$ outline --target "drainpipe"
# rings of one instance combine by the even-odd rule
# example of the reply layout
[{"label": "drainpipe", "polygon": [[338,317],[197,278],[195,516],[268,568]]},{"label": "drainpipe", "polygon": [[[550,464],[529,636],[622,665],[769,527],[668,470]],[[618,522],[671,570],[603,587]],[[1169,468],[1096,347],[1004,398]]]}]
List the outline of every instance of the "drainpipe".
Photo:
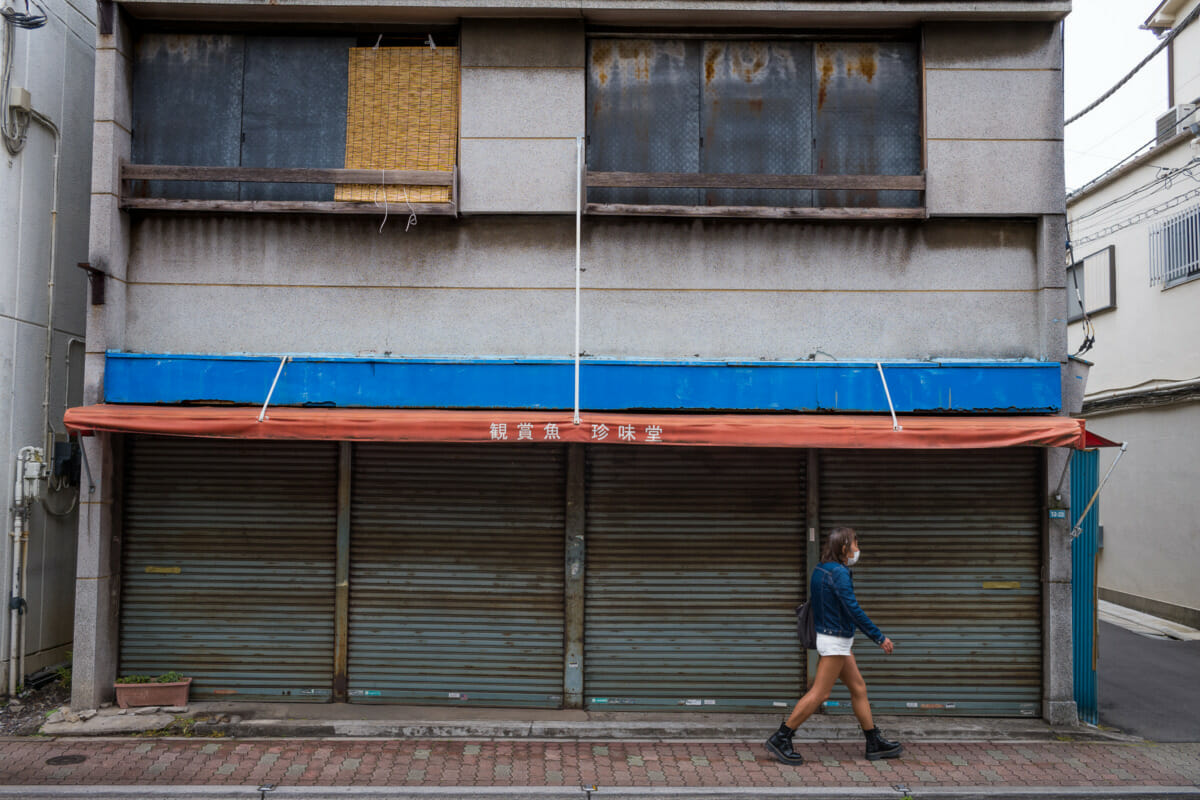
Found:
[{"label": "drainpipe", "polygon": [[52,207],[50,213],[50,238],[51,242],[48,274],[47,319],[47,329],[44,359],[44,386],[42,407],[43,415],[42,437],[44,442],[43,453],[49,454],[53,453],[53,429],[50,422],[50,394],[52,371],[52,355],[54,328],[55,267],[56,262],[57,240],[56,230],[59,183],[58,179],[59,171],[61,134],[53,121],[35,110],[29,110],[30,117],[45,127],[54,138]]},{"label": "drainpipe", "polygon": [[16,475],[14,485],[12,544],[12,591],[9,603],[10,619],[8,692],[10,697],[15,696],[19,685],[19,676],[24,675],[24,635],[23,618],[26,604],[22,594],[27,563],[28,517],[31,502],[37,495],[43,464],[40,449],[26,446],[19,451],[16,462]]}]

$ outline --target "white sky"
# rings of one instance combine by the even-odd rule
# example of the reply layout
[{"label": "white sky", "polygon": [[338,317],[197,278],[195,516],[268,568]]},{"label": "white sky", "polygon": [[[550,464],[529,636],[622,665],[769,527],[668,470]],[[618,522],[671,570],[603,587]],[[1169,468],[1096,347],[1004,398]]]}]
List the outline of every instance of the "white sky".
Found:
[{"label": "white sky", "polygon": [[[1068,119],[1104,93],[1157,46],[1158,40],[1152,33],[1138,28],[1158,5],[1159,0],[1075,0],[1065,27],[1065,112]],[[1166,48],[1115,94],[1081,119],[1065,128],[1066,183],[1069,190],[1083,185],[1153,138],[1155,118],[1167,111]]]}]

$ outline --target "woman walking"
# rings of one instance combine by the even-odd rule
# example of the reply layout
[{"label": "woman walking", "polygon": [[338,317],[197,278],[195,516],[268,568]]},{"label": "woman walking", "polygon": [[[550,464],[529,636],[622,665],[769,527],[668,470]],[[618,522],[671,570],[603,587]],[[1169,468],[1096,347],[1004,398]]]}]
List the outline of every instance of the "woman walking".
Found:
[{"label": "woman walking", "polygon": [[898,757],[904,749],[900,743],[883,738],[873,721],[866,686],[851,651],[856,626],[889,655],[893,652],[893,643],[878,628],[860,607],[855,597],[850,569],[859,559],[860,551],[854,529],[840,526],[831,532],[821,555],[821,562],[813,572],[810,583],[812,609],[820,658],[812,686],[798,702],[787,719],[764,744],[772,756],[782,763],[796,765],[804,763],[802,757],[793,749],[792,738],[796,730],[829,696],[835,681],[839,678],[850,692],[852,707],[866,738],[866,758],[872,760]]}]

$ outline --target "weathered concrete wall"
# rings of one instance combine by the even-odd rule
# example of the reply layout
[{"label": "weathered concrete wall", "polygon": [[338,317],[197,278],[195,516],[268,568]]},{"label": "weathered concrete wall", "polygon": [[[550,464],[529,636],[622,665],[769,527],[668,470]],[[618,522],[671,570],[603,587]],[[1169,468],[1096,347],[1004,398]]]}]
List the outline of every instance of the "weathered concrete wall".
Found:
[{"label": "weathered concrete wall", "polygon": [[931,214],[975,215],[1060,214],[1064,211],[1062,52],[1061,26],[1056,23],[1009,24],[997,23],[945,23],[925,26],[926,107],[928,207]]},{"label": "weathered concrete wall", "polygon": [[[53,316],[49,404],[50,425],[61,435],[63,406],[79,402],[82,387],[85,277],[74,265],[86,259],[88,234],[88,176],[90,171],[94,24],[93,6],[50,0],[42,4],[49,22],[39,30],[16,30],[12,84],[29,89],[34,109],[50,119],[60,130]],[[16,452],[23,446],[45,447],[42,404],[47,370],[45,357],[50,293],[55,137],[45,126],[31,121],[24,150],[14,156],[0,146],[0,421],[0,507],[6,509],[4,530],[9,530]],[[22,593],[28,604],[25,627],[27,673],[64,660],[72,638],[72,594],[77,516],[72,509],[75,491],[52,491],[46,502],[63,516],[54,516],[35,503],[30,528],[27,584]],[[0,585],[4,598],[10,597],[11,543],[6,535],[0,562]],[[6,601],[0,619],[0,653],[7,654],[9,616]],[[0,664],[3,676],[7,677],[7,659]]]},{"label": "weathered concrete wall", "polygon": [[461,25],[462,107],[460,129],[461,207],[464,213],[574,213],[576,205],[577,137],[584,134],[586,40],[582,21],[506,20],[466,20]]},{"label": "weathered concrete wall", "polygon": [[[778,359],[853,358],[999,357],[1058,358],[1042,351],[1039,323],[1036,225],[1014,221],[946,221],[915,225],[813,225],[774,222],[625,220],[587,220],[584,227],[583,348],[592,355],[609,357]],[[124,347],[134,352],[295,352],[521,356],[570,354],[573,347],[574,221],[563,217],[424,219],[406,234],[402,220],[379,231],[371,220],[156,217],[136,222],[128,274],[129,310]]]}]

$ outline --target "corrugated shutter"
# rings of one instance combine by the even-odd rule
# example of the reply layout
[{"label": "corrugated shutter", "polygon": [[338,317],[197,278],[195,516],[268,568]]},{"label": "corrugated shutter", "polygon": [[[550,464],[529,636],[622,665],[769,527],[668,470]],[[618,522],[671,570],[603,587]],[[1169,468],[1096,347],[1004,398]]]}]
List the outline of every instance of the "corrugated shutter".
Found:
[{"label": "corrugated shutter", "polygon": [[560,707],[563,689],[563,643],[565,460],[562,448],[497,445],[423,445],[359,444],[354,450],[351,531],[351,569],[348,679],[350,700],[486,706]]},{"label": "corrugated shutter", "polygon": [[[877,713],[1038,714],[1041,694],[1041,538],[1037,452],[1027,448],[985,451],[824,451],[821,455],[820,490],[822,541],[834,526],[851,526],[858,531],[863,555],[854,575],[856,594],[865,611],[897,645],[890,657],[860,635],[854,650]],[[831,698],[832,711],[849,711],[848,693],[839,684]]]},{"label": "corrugated shutter", "polygon": [[193,677],[192,696],[201,700],[232,696],[324,700],[331,696],[334,655],[334,578],[336,541],[337,443],[246,442],[130,437],[127,449],[119,674],[157,674],[174,669]]},{"label": "corrugated shutter", "polygon": [[587,540],[585,663],[585,701],[589,708],[655,708],[710,711],[757,711],[792,706],[804,685],[803,653],[796,640],[793,610],[804,590],[804,451],[712,448],[593,447],[588,453],[586,534]]}]

